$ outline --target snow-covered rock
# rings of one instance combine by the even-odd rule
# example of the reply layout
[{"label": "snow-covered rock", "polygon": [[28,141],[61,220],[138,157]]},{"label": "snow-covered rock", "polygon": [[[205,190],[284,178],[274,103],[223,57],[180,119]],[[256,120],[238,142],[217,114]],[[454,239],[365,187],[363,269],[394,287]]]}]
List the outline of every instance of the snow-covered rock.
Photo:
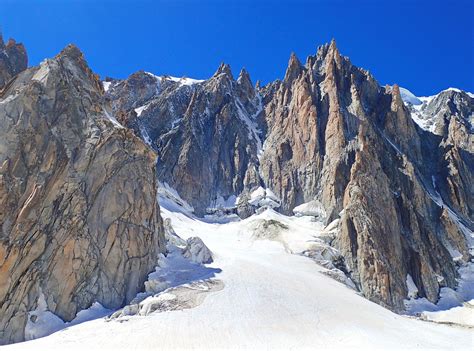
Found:
[{"label": "snow-covered rock", "polygon": [[248,203],[253,206],[261,209],[260,212],[267,209],[271,209],[280,207],[280,201],[276,195],[269,189],[264,189],[263,187],[259,187],[251,193]]},{"label": "snow-covered rock", "polygon": [[423,129],[438,135],[442,135],[447,121],[452,117],[457,118],[462,121],[466,121],[470,126],[471,130],[474,123],[474,115],[472,101],[474,94],[455,88],[448,88],[435,95],[418,97],[406,89],[400,87],[400,93],[403,101],[410,111],[412,119]]},{"label": "snow-covered rock", "polygon": [[160,205],[174,211],[184,212],[190,214],[194,212],[194,208],[181,198],[177,191],[170,186],[165,182],[163,183],[159,182],[158,187],[158,198]]},{"label": "snow-covered rock", "polygon": [[446,287],[441,288],[440,293],[440,297],[436,305],[425,298],[418,298],[414,291],[419,292],[417,288],[410,276],[407,276],[408,298],[405,302],[406,312],[411,315],[417,315],[422,314],[425,312],[433,312],[446,311],[456,307],[463,306],[464,303],[474,299],[474,263],[470,262],[459,269],[459,273],[458,286],[456,290]]},{"label": "snow-covered rock", "polygon": [[469,302],[464,302],[462,306],[453,307],[453,308],[446,310],[435,311],[431,312],[427,311],[422,312],[420,316],[423,319],[435,322],[442,323],[451,323],[470,327],[474,327],[474,300],[467,301]]},{"label": "snow-covered rock", "polygon": [[204,243],[201,238],[197,237],[192,237],[187,239],[187,243],[185,248],[183,252],[183,256],[189,259],[193,262],[197,263],[202,264],[212,263],[213,259],[212,254],[208,247]]},{"label": "snow-covered rock", "polygon": [[400,94],[402,98],[403,101],[407,103],[411,103],[413,105],[421,105],[423,102],[411,92],[407,89],[400,87]]},{"label": "snow-covered rock", "polygon": [[322,220],[325,220],[327,215],[323,205],[322,205],[320,201],[316,200],[312,200],[312,201],[297,206],[293,209],[293,213],[298,216],[313,216],[317,217]]},{"label": "snow-covered rock", "polygon": [[51,334],[65,327],[65,322],[60,318],[53,313],[48,310],[47,305],[44,294],[42,292],[38,299],[37,305],[37,309],[28,313],[28,317],[27,322],[25,328],[25,339],[30,340],[46,336]]},{"label": "snow-covered rock", "polygon": [[186,241],[178,236],[172,227],[171,218],[165,218],[163,222],[164,226],[165,233],[165,237],[168,245],[184,248],[187,244]]}]

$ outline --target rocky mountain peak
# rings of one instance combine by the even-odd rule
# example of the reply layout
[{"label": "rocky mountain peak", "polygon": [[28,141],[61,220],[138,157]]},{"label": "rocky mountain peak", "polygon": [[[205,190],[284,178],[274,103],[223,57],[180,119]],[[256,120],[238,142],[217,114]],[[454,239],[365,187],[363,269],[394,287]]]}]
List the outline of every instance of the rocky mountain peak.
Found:
[{"label": "rocky mountain peak", "polygon": [[[87,88],[90,94],[94,94],[98,93],[101,95],[105,92],[99,76],[92,71],[89,66],[82,51],[74,44],[68,44],[61,52],[55,56],[53,60],[47,60],[39,65],[44,69],[45,77],[51,70],[56,71],[66,71],[75,79],[78,84],[81,83],[83,88]],[[51,66],[52,61],[56,62]],[[57,81],[54,78],[53,81]]]},{"label": "rocky mountain peak", "polygon": [[286,71],[284,80],[285,82],[290,83],[298,77],[303,70],[303,67],[301,63],[294,52],[292,52],[289,59],[288,66]]},{"label": "rocky mountain peak", "polygon": [[233,77],[230,65],[223,62],[222,62],[213,76],[213,77],[217,77],[221,75],[225,75],[232,80],[233,80]]},{"label": "rocky mountain peak", "polygon": [[3,39],[3,37],[0,32],[0,90],[7,84],[10,79],[19,73],[27,68],[28,62],[27,54],[23,44],[19,43],[12,39],[9,40],[5,46]]},{"label": "rocky mountain peak", "polygon": [[94,75],[92,71],[89,67],[83,53],[76,45],[72,44],[68,44],[60,53],[56,55],[55,59],[60,60],[65,60],[71,62],[78,68],[79,68],[89,75]]},{"label": "rocky mountain peak", "polygon": [[237,81],[240,84],[253,86],[252,85],[250,77],[250,76],[245,67],[243,67],[240,72]]},{"label": "rocky mountain peak", "polygon": [[76,60],[84,60],[84,56],[81,50],[74,44],[70,43],[63,49],[61,51],[56,57],[58,57],[67,56]]},{"label": "rocky mountain peak", "polygon": [[254,88],[251,81],[249,73],[247,72],[245,68],[242,68],[238,77],[237,82],[240,88],[245,95],[246,93],[248,98],[249,97],[253,96],[254,90]]},{"label": "rocky mountain peak", "polygon": [[[7,49],[8,47],[12,47],[16,45],[17,44],[15,39],[11,38],[10,37],[6,45]],[[0,39],[1,40],[3,40],[3,38]]]},{"label": "rocky mountain peak", "polygon": [[341,68],[343,59],[336,45],[336,41],[333,39],[330,44],[325,58],[326,62],[334,62],[338,68]]},{"label": "rocky mountain peak", "polygon": [[403,106],[403,101],[401,95],[400,89],[398,85],[399,84],[394,84],[391,90],[392,100],[392,105],[394,110],[395,110]]},{"label": "rocky mountain peak", "polygon": [[317,71],[320,73],[324,73],[324,70],[326,69],[332,70],[332,65],[328,64],[334,61],[339,69],[342,64],[343,58],[340,53],[335,40],[336,39],[332,39],[330,43],[326,43],[322,45],[317,48],[317,52],[315,56],[309,56],[306,63],[307,67]]}]

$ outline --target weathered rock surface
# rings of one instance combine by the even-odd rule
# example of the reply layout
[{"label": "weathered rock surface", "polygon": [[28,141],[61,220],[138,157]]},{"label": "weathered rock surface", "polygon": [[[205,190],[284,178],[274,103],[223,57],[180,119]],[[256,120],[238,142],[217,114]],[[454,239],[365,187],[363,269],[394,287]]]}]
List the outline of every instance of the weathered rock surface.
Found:
[{"label": "weathered rock surface", "polygon": [[208,264],[213,262],[212,252],[209,249],[204,243],[201,238],[197,237],[189,237],[186,242],[186,246],[183,251],[183,256],[191,261],[195,263],[202,264]]},{"label": "weathered rock surface", "polygon": [[[324,206],[327,222],[340,218],[339,234],[335,242],[337,247],[343,254],[352,279],[365,296],[379,303],[399,311],[404,308],[403,299],[407,297],[406,274],[412,275],[421,294],[432,301],[437,301],[440,286],[455,286],[456,272],[453,253],[457,250],[465,253],[464,259],[468,259],[465,237],[458,225],[448,225],[441,219],[443,206],[449,206],[450,212],[443,217],[456,220],[464,214],[463,222],[472,228],[466,199],[459,206],[446,197],[438,195],[432,184],[432,176],[439,177],[445,166],[454,171],[454,177],[462,169],[463,175],[453,183],[472,196],[472,184],[463,181],[472,177],[474,168],[464,159],[457,158],[446,165],[446,150],[441,149],[439,154],[429,151],[429,145],[438,145],[439,141],[433,134],[427,135],[416,126],[402,100],[398,86],[381,88],[367,71],[354,67],[347,58],[340,55],[334,43],[320,47],[316,56],[308,58],[304,67],[292,55],[284,81],[275,82],[263,89],[268,130],[259,169],[265,183],[282,199],[282,210],[287,213],[297,205],[317,200]],[[468,131],[455,138],[465,146]]]},{"label": "weathered rock surface", "polygon": [[[253,88],[245,70],[235,82],[228,66],[222,65],[213,77],[202,82],[166,77],[154,77],[140,71],[124,81],[112,81],[107,95],[112,101],[117,114],[159,153],[158,179],[169,184],[202,215],[211,206],[232,209],[245,218],[253,213],[252,194],[259,189],[274,194],[283,214],[292,214],[294,209],[317,208],[318,217],[328,223],[338,223],[334,243],[343,255],[346,272],[366,297],[400,312],[408,292],[406,284],[408,273],[413,279],[420,295],[436,302],[441,286],[455,287],[456,267],[472,258],[470,237],[474,228],[473,206],[474,202],[473,99],[464,92],[448,90],[427,101],[418,109],[404,102],[398,85],[381,87],[368,71],[355,67],[347,57],[342,56],[334,41],[323,46],[303,64],[292,53],[284,79]],[[435,131],[417,126],[436,125]],[[237,203],[230,204],[233,195]]]},{"label": "weathered rock surface", "polygon": [[[96,300],[108,308],[115,309],[130,301],[142,287],[148,273],[154,269],[158,255],[165,249],[162,224],[156,199],[155,154],[129,130],[120,126],[111,114],[110,107],[103,104],[103,89],[98,77],[91,72],[81,52],[71,44],[54,58],[46,60],[37,67],[30,68],[15,76],[0,94],[0,344],[23,340],[27,313],[38,308],[38,298],[44,294],[48,309],[67,322],[73,319],[78,311],[87,308]],[[12,50],[21,54],[23,47],[7,44],[10,58]],[[11,65],[13,74],[24,67],[23,61],[15,59],[18,66]]]},{"label": "weathered rock surface", "polygon": [[260,185],[256,168],[258,162],[257,151],[261,145],[256,119],[261,110],[261,103],[251,83],[247,72],[243,69],[235,81],[228,65],[222,64],[213,76],[208,81],[197,81],[186,78],[180,79],[165,76],[159,77],[143,72],[137,72],[124,81],[113,81],[107,92],[107,97],[112,100],[116,114],[124,116],[124,122],[153,147],[158,152],[158,177],[179,192],[187,202],[193,206],[197,214],[202,215],[206,213],[206,209],[214,207],[218,201],[240,193],[245,189]]},{"label": "weathered rock surface", "polygon": [[27,68],[28,61],[26,51],[22,43],[16,43],[14,39],[10,39],[5,46],[4,40],[0,32],[0,91],[9,82],[11,78]]}]

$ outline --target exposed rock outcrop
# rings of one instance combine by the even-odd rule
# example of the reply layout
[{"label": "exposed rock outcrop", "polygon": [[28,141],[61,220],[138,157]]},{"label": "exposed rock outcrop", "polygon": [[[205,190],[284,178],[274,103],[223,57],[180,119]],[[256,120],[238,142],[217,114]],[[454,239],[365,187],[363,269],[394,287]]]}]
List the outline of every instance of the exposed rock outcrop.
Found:
[{"label": "exposed rock outcrop", "polygon": [[[402,99],[398,86],[381,88],[367,71],[354,67],[347,58],[341,55],[334,42],[319,48],[316,56],[308,58],[305,66],[298,65],[296,57],[291,56],[285,79],[263,88],[265,111],[268,128],[260,161],[260,173],[265,184],[281,198],[283,212],[288,213],[297,205],[317,200],[324,206],[327,223],[340,218],[339,234],[335,242],[343,254],[352,279],[367,298],[399,311],[404,309],[403,301],[407,295],[406,278],[408,273],[413,277],[421,295],[432,301],[437,301],[440,286],[455,286],[456,269],[455,265],[456,251],[467,252],[466,244],[467,240],[459,225],[448,225],[448,218],[455,222],[469,209],[464,199],[460,205],[438,194],[432,183],[432,176],[437,177],[446,163],[438,159],[437,155],[445,158],[449,153],[444,149],[434,153],[427,150],[429,144],[438,145],[439,140],[432,134],[427,135],[417,127]],[[460,188],[472,195],[472,185],[463,181],[472,177],[474,167],[456,160],[448,161],[449,170],[461,169],[466,173],[459,177],[456,171],[450,173]],[[468,227],[474,227],[468,216],[461,220]],[[442,215],[444,205],[449,211]]]},{"label": "exposed rock outcrop", "polygon": [[203,215],[209,207],[213,207],[219,198],[226,198],[241,193],[244,189],[259,185],[257,170],[257,153],[261,144],[256,118],[261,111],[261,103],[251,83],[247,72],[243,70],[235,81],[229,66],[222,63],[213,77],[206,81],[197,81],[187,78],[159,77],[143,72],[134,73],[126,80],[113,83],[106,96],[113,101],[116,114],[126,116],[124,122],[152,146],[158,152],[158,178],[178,191],[199,215]]},{"label": "exposed rock outcrop", "polygon": [[[131,300],[142,287],[148,273],[154,269],[158,255],[165,248],[162,224],[156,199],[155,154],[129,130],[121,126],[112,116],[110,108],[102,103],[103,89],[98,77],[91,72],[81,52],[71,44],[54,58],[46,60],[39,66],[25,70],[15,77],[0,94],[0,344],[23,340],[28,311],[37,309],[40,296],[44,296],[48,309],[65,321],[73,319],[78,311],[87,308],[96,300],[109,309],[118,308]],[[23,47],[7,44],[8,56],[12,58],[12,51],[22,55]],[[13,59],[17,65],[10,65],[13,73],[25,68],[22,60]]]},{"label": "exposed rock outcrop", "polygon": [[27,68],[28,61],[26,51],[22,43],[16,43],[14,39],[10,39],[5,46],[2,35],[0,32],[0,92],[10,80],[13,77]]},{"label": "exposed rock outcrop", "polygon": [[189,237],[186,242],[186,246],[183,251],[183,257],[187,258],[191,261],[200,264],[205,264],[212,263],[213,261],[212,253],[209,249],[199,237]]}]

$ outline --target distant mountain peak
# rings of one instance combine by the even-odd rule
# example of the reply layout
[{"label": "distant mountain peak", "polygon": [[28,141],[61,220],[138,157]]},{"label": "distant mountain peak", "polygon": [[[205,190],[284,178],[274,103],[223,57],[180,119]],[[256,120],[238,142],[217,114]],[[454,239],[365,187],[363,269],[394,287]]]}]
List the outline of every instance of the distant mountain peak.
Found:
[{"label": "distant mountain peak", "polygon": [[228,76],[229,78],[233,80],[233,77],[230,65],[226,63],[222,62],[213,76],[214,77],[224,74]]}]

